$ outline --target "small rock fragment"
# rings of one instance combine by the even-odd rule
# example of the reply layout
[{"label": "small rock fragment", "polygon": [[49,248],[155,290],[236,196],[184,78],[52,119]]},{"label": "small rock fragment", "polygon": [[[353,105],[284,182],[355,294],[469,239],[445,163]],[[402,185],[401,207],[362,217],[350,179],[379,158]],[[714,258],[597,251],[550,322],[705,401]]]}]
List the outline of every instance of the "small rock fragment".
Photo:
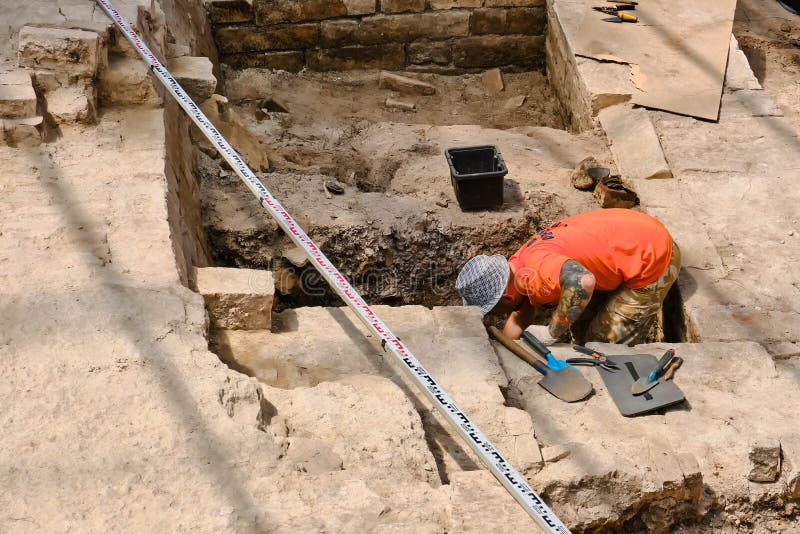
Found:
[{"label": "small rock fragment", "polygon": [[412,111],[416,109],[416,105],[414,102],[387,97],[385,103],[386,107],[390,108],[399,109],[407,111]]},{"label": "small rock fragment", "polygon": [[389,89],[403,94],[422,95],[432,95],[436,93],[436,88],[430,84],[422,81],[391,73],[382,70],[379,79],[379,87],[383,89]]},{"label": "small rock fragment", "polygon": [[527,95],[519,95],[509,99],[504,105],[504,109],[509,110],[516,109],[520,107],[525,103],[527,99]]},{"label": "small rock fragment", "polygon": [[307,264],[309,260],[305,252],[301,247],[296,246],[283,252],[282,256],[295,266],[297,267],[301,267]]},{"label": "small rock fragment", "polygon": [[503,78],[500,69],[496,68],[485,72],[481,75],[481,79],[488,92],[493,95],[496,95],[503,91],[505,87]]},{"label": "small rock fragment", "polygon": [[626,187],[618,177],[611,177],[606,181],[597,185],[594,192],[595,197],[602,208],[631,208],[639,204],[639,199],[636,192]]},{"label": "small rock fragment", "polygon": [[748,476],[749,480],[755,482],[775,482],[778,478],[780,474],[781,464],[781,445],[778,439],[771,440],[757,441],[751,445],[749,455],[752,468]]},{"label": "small rock fragment", "polygon": [[579,190],[585,191],[593,189],[596,183],[595,178],[591,176],[588,172],[590,168],[597,168],[599,165],[595,158],[590,156],[581,161],[579,165],[574,170],[571,176],[571,182],[574,187]]},{"label": "small rock fragment", "polygon": [[444,199],[442,200],[438,200],[435,202],[437,206],[444,208],[447,208],[449,204],[449,200],[448,199]]},{"label": "small rock fragment", "polygon": [[791,26],[788,22],[782,22],[780,26],[780,30],[785,33],[787,33],[791,32],[792,27]]},{"label": "small rock fragment", "polygon": [[197,101],[202,102],[209,98],[215,91],[217,84],[217,80],[213,73],[213,63],[206,57],[181,56],[170,59],[169,63],[169,67],[172,74],[191,97]]},{"label": "small rock fragment", "polygon": [[328,180],[330,181],[326,181],[324,185],[326,190],[333,194],[340,195],[345,192],[344,187],[338,183],[334,181]]}]

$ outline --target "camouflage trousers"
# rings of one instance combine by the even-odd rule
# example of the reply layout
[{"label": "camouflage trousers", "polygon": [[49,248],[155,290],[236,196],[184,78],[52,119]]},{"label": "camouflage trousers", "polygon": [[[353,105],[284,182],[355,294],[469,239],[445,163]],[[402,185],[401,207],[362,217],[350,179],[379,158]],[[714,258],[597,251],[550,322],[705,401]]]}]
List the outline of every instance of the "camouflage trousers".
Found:
[{"label": "camouflage trousers", "polygon": [[587,341],[595,341],[631,345],[643,343],[657,321],[662,304],[670,289],[677,279],[681,265],[681,251],[673,241],[673,250],[670,263],[665,272],[654,283],[639,289],[621,288],[611,293],[603,308],[598,312],[589,325],[586,335]]}]

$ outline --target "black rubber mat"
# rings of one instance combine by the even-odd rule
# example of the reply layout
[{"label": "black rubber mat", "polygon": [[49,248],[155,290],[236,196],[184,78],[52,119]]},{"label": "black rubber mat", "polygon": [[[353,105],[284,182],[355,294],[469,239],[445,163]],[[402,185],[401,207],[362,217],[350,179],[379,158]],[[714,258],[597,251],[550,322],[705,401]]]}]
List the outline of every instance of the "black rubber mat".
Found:
[{"label": "black rubber mat", "polygon": [[646,376],[658,364],[658,357],[648,354],[641,354],[637,355],[616,355],[608,357],[619,365],[620,370],[613,372],[598,368],[599,373],[604,382],[609,393],[623,416],[629,417],[641,415],[681,403],[685,400],[685,396],[673,380],[662,382],[649,391],[639,396],[634,396],[631,392],[631,385],[642,376]]}]

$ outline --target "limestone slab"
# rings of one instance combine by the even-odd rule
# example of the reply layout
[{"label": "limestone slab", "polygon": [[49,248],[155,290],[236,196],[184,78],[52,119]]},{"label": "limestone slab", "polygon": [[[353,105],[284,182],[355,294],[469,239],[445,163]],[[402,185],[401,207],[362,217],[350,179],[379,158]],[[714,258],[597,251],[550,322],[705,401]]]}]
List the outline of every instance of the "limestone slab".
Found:
[{"label": "limestone slab", "polygon": [[0,117],[5,118],[21,118],[32,117],[36,115],[37,102],[30,75],[27,71],[16,70],[3,73],[0,73]]},{"label": "limestone slab", "polygon": [[161,103],[161,98],[157,91],[146,63],[138,59],[126,57],[116,57],[111,60],[108,68],[101,80],[100,87],[100,99],[105,104],[146,104],[155,105]]},{"label": "limestone slab", "polygon": [[672,174],[666,161],[660,142],[647,111],[643,109],[635,109],[628,105],[618,105],[603,110],[598,115],[600,122],[608,137],[611,144],[611,149],[620,172],[625,177],[633,180],[642,179],[671,178]]},{"label": "limestone slab", "polygon": [[66,87],[62,87],[50,92],[46,94],[47,112],[57,124],[88,123],[94,122],[96,111],[96,105],[93,87],[83,88],[79,86],[70,86]]},{"label": "limestone slab", "polygon": [[75,76],[92,78],[97,74],[100,57],[99,38],[97,33],[80,30],[55,28],[43,28],[31,26],[24,26],[19,33],[19,47],[18,51],[20,65],[36,69],[42,68],[64,72]]},{"label": "limestone slab", "polygon": [[274,296],[274,282],[271,274],[254,270],[210,267],[193,269],[193,278],[196,290],[203,296],[212,324],[220,328],[250,330],[269,329],[271,325],[271,313]]},{"label": "limestone slab", "polygon": [[729,91],[748,90],[760,90],[762,88],[750,67],[748,60],[744,53],[741,49],[735,36],[732,33],[731,38],[727,68],[725,78],[725,89]]},{"label": "limestone slab", "polygon": [[173,76],[196,102],[203,102],[215,92],[217,80],[213,73],[213,63],[206,57],[183,56],[174,58],[169,61],[169,67],[170,71]]}]

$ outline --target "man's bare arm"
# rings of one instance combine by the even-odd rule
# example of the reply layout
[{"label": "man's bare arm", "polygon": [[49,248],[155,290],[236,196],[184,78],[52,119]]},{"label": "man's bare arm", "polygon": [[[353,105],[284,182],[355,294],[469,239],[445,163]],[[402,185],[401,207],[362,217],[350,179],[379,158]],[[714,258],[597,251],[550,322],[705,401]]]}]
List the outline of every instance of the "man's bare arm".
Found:
[{"label": "man's bare arm", "polygon": [[594,291],[596,282],[594,275],[575,260],[567,260],[564,264],[560,274],[561,296],[549,327],[550,334],[557,340],[566,338],[570,327],[580,316],[586,308]]}]

